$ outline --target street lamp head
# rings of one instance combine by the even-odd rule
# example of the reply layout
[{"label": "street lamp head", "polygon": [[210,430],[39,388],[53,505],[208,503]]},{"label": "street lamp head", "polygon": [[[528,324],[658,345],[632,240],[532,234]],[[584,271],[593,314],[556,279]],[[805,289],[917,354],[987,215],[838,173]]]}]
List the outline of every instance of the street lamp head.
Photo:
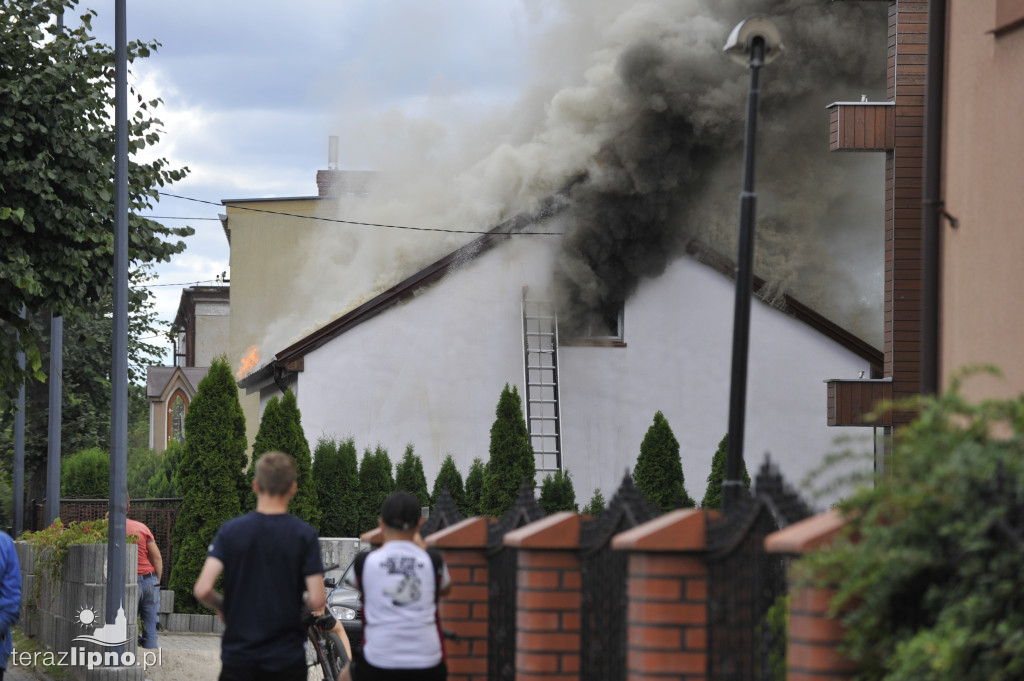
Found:
[{"label": "street lamp head", "polygon": [[772,62],[784,49],[778,27],[769,19],[761,15],[754,15],[737,24],[730,34],[723,50],[735,61],[742,65],[749,65],[755,57],[755,42],[759,41],[763,44],[762,63]]}]

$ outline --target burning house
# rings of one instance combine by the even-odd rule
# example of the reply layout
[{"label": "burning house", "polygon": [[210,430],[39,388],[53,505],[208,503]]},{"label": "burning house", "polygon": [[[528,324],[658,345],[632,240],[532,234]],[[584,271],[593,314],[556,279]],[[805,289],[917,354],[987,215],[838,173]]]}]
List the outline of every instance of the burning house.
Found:
[{"label": "burning house", "polygon": [[494,406],[503,384],[515,384],[523,395],[540,470],[569,469],[581,497],[596,487],[609,491],[632,464],[654,412],[663,411],[679,439],[691,494],[702,489],[714,449],[726,430],[733,288],[729,255],[734,248],[746,74],[720,53],[730,26],[753,10],[773,15],[788,47],[763,80],[756,273],[760,276],[752,320],[747,446],[749,460],[769,452],[793,480],[814,467],[844,429],[826,425],[824,380],[881,374],[883,200],[871,190],[883,177],[884,161],[863,155],[828,156],[826,104],[884,90],[886,18],[882,3],[820,3],[809,0],[764,0],[759,2],[601,3],[610,20],[582,81],[555,94],[531,137],[503,145],[442,186],[424,168],[424,193],[388,186],[388,176],[338,170],[334,155],[317,197],[225,200],[233,291],[229,358],[253,363],[238,381],[251,441],[263,401],[288,386],[296,392],[307,434],[352,435],[360,447],[383,444],[393,451],[414,443],[430,474],[450,451],[464,471],[475,456],[485,457]]}]

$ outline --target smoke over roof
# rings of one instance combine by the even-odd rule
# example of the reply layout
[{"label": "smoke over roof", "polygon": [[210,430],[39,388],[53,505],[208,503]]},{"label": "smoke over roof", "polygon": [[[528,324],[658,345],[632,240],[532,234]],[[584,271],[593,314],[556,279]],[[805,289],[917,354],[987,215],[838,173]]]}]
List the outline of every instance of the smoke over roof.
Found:
[{"label": "smoke over roof", "polygon": [[[536,79],[515,106],[496,107],[490,115],[475,119],[443,104],[435,117],[359,109],[359,92],[347,93],[335,124],[343,131],[341,165],[380,170],[371,199],[341,200],[337,216],[348,220],[481,230],[521,213],[532,213],[542,201],[570,186],[570,206],[558,219],[564,235],[553,278],[562,321],[581,326],[616,309],[645,278],[658,276],[694,236],[726,255],[735,253],[748,73],[721,53],[731,27],[754,12],[768,15],[779,25],[787,51],[762,70],[758,140],[756,273],[770,282],[775,296],[789,293],[879,347],[882,333],[883,160],[880,154],[828,154],[828,103],[838,100],[885,97],[886,4],[816,0],[523,0],[544,30],[522,58],[535,64]],[[323,225],[309,228],[307,276],[294,282],[296,298],[309,301],[300,318],[278,318],[267,329],[263,348],[271,354],[469,241],[473,235],[409,233]]]},{"label": "smoke over roof", "polygon": [[[774,285],[775,295],[790,292],[875,342],[881,331],[881,280],[870,272],[881,272],[881,204],[876,197],[873,206],[863,205],[864,184],[877,191],[881,182],[878,159],[854,159],[853,172],[827,151],[827,117],[823,106],[836,99],[854,99],[870,85],[884,86],[885,13],[871,3],[830,3],[790,0],[751,2],[690,2],[686,9],[655,3],[633,6],[617,18],[632,34],[583,88],[617,100],[615,125],[602,121],[609,133],[583,168],[588,178],[573,189],[570,223],[556,271],[563,320],[584,327],[594,315],[606,318],[620,306],[644,277],[657,277],[695,235],[725,253],[735,253],[743,140],[749,72],[724,57],[720,49],[731,27],[749,13],[764,12],[778,23],[788,52],[762,70],[757,187],[759,198],[755,271]],[[843,248],[841,263],[828,247],[835,236],[853,232],[878,235],[873,247],[858,253]],[[851,299],[850,277],[859,273],[877,286],[877,298]]]}]

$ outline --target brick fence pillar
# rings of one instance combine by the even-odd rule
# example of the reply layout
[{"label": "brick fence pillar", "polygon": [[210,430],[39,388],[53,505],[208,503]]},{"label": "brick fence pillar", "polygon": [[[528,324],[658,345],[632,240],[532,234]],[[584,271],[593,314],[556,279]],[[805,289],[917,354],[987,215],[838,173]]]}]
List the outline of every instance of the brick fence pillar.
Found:
[{"label": "brick fence pillar", "polygon": [[488,653],[488,564],[485,552],[487,541],[488,519],[481,517],[467,519],[449,527],[431,534],[424,539],[428,545],[441,551],[450,574],[452,586],[450,594],[440,600],[440,614],[442,626],[458,635],[458,642],[444,641],[450,681],[487,681]]},{"label": "brick fence pillar", "polygon": [[[854,678],[853,664],[841,654],[839,647],[846,631],[840,621],[829,616],[829,608],[835,589],[804,586],[794,582],[791,575],[789,589],[790,598],[787,661],[787,681],[816,681],[820,679],[838,681]],[[765,540],[765,547],[768,552],[799,556],[815,548],[829,545],[844,525],[842,518],[833,510],[805,520],[769,535]]]},{"label": "brick fence pillar", "polygon": [[568,511],[557,513],[506,534],[504,544],[518,549],[516,663],[516,681],[543,679],[551,681],[579,681],[580,666],[581,608],[580,515]]},{"label": "brick fence pillar", "polygon": [[681,509],[666,514],[614,536],[612,548],[629,552],[627,588],[628,608],[627,681],[693,681],[705,679],[707,670],[708,571],[704,557],[705,541],[705,512],[693,509]]}]

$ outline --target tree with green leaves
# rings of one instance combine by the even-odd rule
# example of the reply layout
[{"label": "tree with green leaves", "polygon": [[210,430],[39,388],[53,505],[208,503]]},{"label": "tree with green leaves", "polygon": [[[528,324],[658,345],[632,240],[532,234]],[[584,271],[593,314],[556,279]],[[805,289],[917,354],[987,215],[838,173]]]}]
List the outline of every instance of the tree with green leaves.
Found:
[{"label": "tree with green leaves", "polygon": [[321,512],[319,534],[326,537],[353,537],[358,533],[359,492],[358,473],[354,440],[339,442],[332,438],[321,437],[315,447],[313,457],[313,476],[317,491],[317,497]]},{"label": "tree with green leaves", "polygon": [[587,505],[583,510],[583,513],[586,513],[596,518],[598,516],[605,510],[606,502],[601,492],[600,488],[595,488],[593,495]]},{"label": "tree with green leaves", "polygon": [[[112,298],[105,294],[98,308],[70,314],[64,318],[63,371],[59,379],[62,391],[61,439],[63,452],[73,452],[93,448],[110,451],[110,379],[112,348]],[[162,350],[145,340],[156,335],[158,322],[151,298],[144,287],[129,290],[128,363],[130,382],[128,388],[128,456],[130,460],[135,452],[148,449],[150,407],[146,395],[144,366],[156,363]],[[28,498],[45,495],[45,465],[48,448],[49,385],[33,378],[26,383],[25,434],[25,478]],[[26,322],[33,325],[43,342],[41,354],[45,365],[49,365],[50,314],[46,313],[29,313]],[[0,413],[0,453],[13,452],[13,402],[6,413]],[[132,272],[132,282],[139,284],[148,275],[147,268]]]},{"label": "tree with green leaves", "polygon": [[[6,219],[0,220],[0,337],[0,412],[7,411],[24,379],[45,380],[41,338],[36,324],[19,316],[24,305],[30,317],[51,312],[68,318],[81,311],[95,309],[114,281],[112,226],[115,199],[110,179],[114,176],[113,87],[114,49],[93,39],[91,21],[96,12],[85,10],[77,22],[72,20],[75,0],[9,0],[0,4],[0,25],[4,26],[0,49],[0,188]],[[136,264],[165,261],[186,247],[180,239],[193,233],[191,227],[169,228],[143,216],[158,199],[158,188],[183,178],[188,170],[171,168],[166,159],[153,157],[150,150],[160,141],[160,121],[152,115],[161,100],[138,101],[133,96],[128,125],[128,167],[129,259]],[[127,45],[128,62],[144,58],[157,48],[157,42],[129,41]],[[26,353],[26,369],[20,369],[15,355],[20,349]],[[58,31],[54,17],[64,14],[67,18],[65,29]]]},{"label": "tree with green leaves", "polygon": [[[701,507],[707,509],[721,510],[722,504],[722,484],[726,475],[728,439],[727,433],[720,442],[712,460],[712,469],[708,476],[706,492],[701,503]],[[749,490],[751,481],[744,460],[743,462],[742,477],[745,488]]]},{"label": "tree with green leaves", "polygon": [[[295,459],[297,474],[297,492],[288,505],[288,512],[315,527],[319,525],[320,510],[318,506],[316,488],[313,483],[311,454],[301,423],[301,416],[294,393],[288,388],[280,399],[276,395],[268,400],[253,446],[253,454],[246,476],[250,481],[249,474],[255,475],[254,463],[260,455],[269,451],[281,451]],[[255,508],[255,496],[251,491],[251,481],[245,498],[251,500],[251,508]]]},{"label": "tree with green leaves", "polygon": [[416,497],[422,507],[430,507],[430,496],[428,492],[424,469],[421,458],[414,453],[414,447],[410,442],[407,446],[402,459],[395,468],[395,486],[394,491],[405,491]]},{"label": "tree with green leaves", "polygon": [[[837,508],[846,525],[832,544],[804,556],[794,567],[799,580],[835,591],[831,605],[844,626],[844,654],[855,666],[855,677],[871,681],[980,681],[1020,679],[1024,673],[1024,506],[1024,397],[970,402],[960,394],[962,374],[951,379],[948,393],[899,406],[918,410],[919,418],[895,433],[891,462],[884,476],[875,476],[868,467],[855,491],[846,495]],[[849,458],[835,458],[838,476],[848,477]]]},{"label": "tree with green leaves", "polygon": [[430,500],[430,508],[436,508],[440,494],[443,490],[447,490],[456,507],[464,517],[470,517],[475,514],[468,506],[462,477],[458,470],[453,456],[449,452],[443,461],[433,485]]},{"label": "tree with green leaves", "polygon": [[359,469],[359,482],[362,505],[359,534],[377,527],[377,520],[384,501],[394,490],[395,483],[392,474],[392,465],[386,449],[382,445],[378,445],[372,453],[368,447],[365,451]]},{"label": "tree with green leaves", "polygon": [[481,458],[475,457],[467,474],[465,486],[465,506],[466,510],[463,514],[467,517],[472,517],[482,515],[480,508],[480,503],[481,495],[485,473],[485,465]]},{"label": "tree with green leaves", "polygon": [[685,489],[684,477],[680,455],[680,446],[667,420],[661,411],[657,411],[642,443],[633,476],[638,488],[654,506],[666,512],[675,508],[694,507],[694,502]]},{"label": "tree with green leaves", "polygon": [[213,361],[206,377],[200,382],[185,419],[185,440],[178,467],[178,487],[183,497],[181,509],[173,530],[172,541],[178,554],[169,579],[169,588],[176,592],[175,607],[178,612],[203,612],[203,608],[193,596],[192,589],[207,555],[207,548],[224,522],[240,514],[239,490],[244,484],[244,469],[246,458],[245,420],[238,397],[238,389],[227,358],[221,355]]},{"label": "tree with green leaves", "polygon": [[568,511],[579,512],[570,472],[566,471],[557,471],[553,474],[546,475],[542,482],[540,496],[538,502],[542,510],[548,515],[561,511]]},{"label": "tree with green leaves", "polygon": [[534,488],[536,469],[535,456],[523,414],[522,405],[517,387],[506,384],[500,396],[496,411],[496,418],[490,430],[489,460],[486,467],[481,495],[480,510],[482,514],[500,517],[513,505],[524,479]]},{"label": "tree with green leaves", "polygon": [[64,458],[61,462],[61,496],[72,498],[82,498],[103,499],[107,498],[110,483],[109,472],[109,453],[97,448],[91,448],[82,450]]}]

